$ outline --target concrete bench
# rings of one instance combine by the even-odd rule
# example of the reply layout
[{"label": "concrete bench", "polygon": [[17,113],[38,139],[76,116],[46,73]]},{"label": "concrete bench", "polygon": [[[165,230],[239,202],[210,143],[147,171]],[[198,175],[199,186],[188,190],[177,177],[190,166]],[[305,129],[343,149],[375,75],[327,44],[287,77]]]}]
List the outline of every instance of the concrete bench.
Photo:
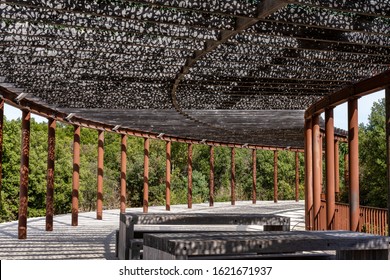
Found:
[{"label": "concrete bench", "polygon": [[144,236],[143,255],[144,259],[162,259],[166,260],[183,259],[194,259],[198,258],[207,259],[238,259],[253,258],[251,259],[263,258],[268,254],[292,254],[304,252],[323,251],[336,251],[336,259],[389,259],[390,239],[389,237],[371,235],[369,234],[345,231],[290,231],[288,232],[260,232],[218,233],[184,233],[162,234],[147,234]]},{"label": "concrete bench", "polygon": [[133,256],[138,255],[133,251],[137,249],[131,247],[131,240],[136,239],[142,239],[145,233],[192,232],[200,232],[211,231],[216,232],[258,230],[290,230],[290,218],[273,215],[261,214],[193,214],[173,214],[169,213],[155,214],[123,213],[120,216],[120,225],[116,248],[118,257],[121,260],[130,258],[131,252],[134,252]]}]

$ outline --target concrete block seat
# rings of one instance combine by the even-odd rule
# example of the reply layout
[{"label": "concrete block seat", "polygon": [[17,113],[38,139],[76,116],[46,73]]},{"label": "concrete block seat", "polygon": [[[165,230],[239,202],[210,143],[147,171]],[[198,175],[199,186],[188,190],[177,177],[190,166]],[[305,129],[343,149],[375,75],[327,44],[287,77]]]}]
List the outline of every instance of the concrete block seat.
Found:
[{"label": "concrete block seat", "polygon": [[266,230],[271,231],[275,230],[282,231],[286,231],[290,230],[290,218],[280,216],[265,214],[211,214],[207,213],[176,214],[150,214],[128,213],[122,213],[120,216],[120,227],[117,236],[117,255],[119,259],[136,259],[140,257],[139,251],[142,247],[144,234],[151,233],[169,233],[218,232],[259,231]]},{"label": "concrete block seat", "polygon": [[255,259],[259,259],[277,254],[284,255],[289,254],[292,258],[296,253],[298,257],[303,257],[302,252],[325,251],[336,251],[335,259],[389,259],[390,239],[389,237],[346,231],[287,231],[283,232],[257,232],[193,233],[149,234],[144,235],[143,252],[144,259],[228,259],[243,259],[248,258]]}]

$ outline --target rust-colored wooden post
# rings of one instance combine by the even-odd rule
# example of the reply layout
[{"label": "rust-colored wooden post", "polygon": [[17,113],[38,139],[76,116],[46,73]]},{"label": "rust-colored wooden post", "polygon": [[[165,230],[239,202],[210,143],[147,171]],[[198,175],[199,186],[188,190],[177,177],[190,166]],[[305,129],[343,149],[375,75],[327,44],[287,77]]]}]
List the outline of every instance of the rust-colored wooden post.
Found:
[{"label": "rust-colored wooden post", "polygon": [[235,182],[235,149],[233,146],[231,149],[231,205],[235,205],[236,199]]},{"label": "rust-colored wooden post", "polygon": [[31,115],[29,111],[23,109],[22,114],[22,141],[21,154],[20,177],[20,185],[19,202],[19,206],[18,237],[20,239],[27,239],[27,226],[28,204],[28,194],[29,172],[29,162],[30,140],[30,119]]},{"label": "rust-colored wooden post", "polygon": [[97,181],[97,204],[96,202],[97,210],[97,218],[98,220],[102,220],[103,212],[103,185],[104,163],[104,131],[99,129],[98,134],[98,157],[97,176],[98,174]]},{"label": "rust-colored wooden post", "polygon": [[257,182],[256,171],[256,165],[257,153],[256,149],[253,149],[252,152],[252,203],[255,204],[256,204],[257,199],[256,180]]},{"label": "rust-colored wooden post", "polygon": [[274,202],[277,203],[278,201],[278,152],[276,149],[274,152]]},{"label": "rust-colored wooden post", "polygon": [[4,119],[4,99],[1,98],[0,101],[0,209],[2,209],[2,194],[1,196],[2,188],[2,171],[3,153],[3,137]]},{"label": "rust-colored wooden post", "polygon": [[313,138],[312,142],[313,148],[313,230],[320,230],[320,216],[319,216],[321,204],[321,194],[322,190],[321,181],[321,173],[322,175],[321,169],[322,163],[321,165],[322,160],[321,149],[320,144],[321,146],[321,139],[319,121],[319,115],[313,116],[312,123],[312,134]]},{"label": "rust-colored wooden post", "polygon": [[127,163],[127,135],[123,134],[121,136],[121,167],[120,188],[120,211],[121,213],[125,213],[126,209],[126,187],[127,167],[126,169]]},{"label": "rust-colored wooden post", "polygon": [[339,200],[340,186],[340,165],[339,160],[340,162],[339,153],[339,141],[337,140],[335,140],[334,145],[334,151],[335,169],[335,198],[337,202]]},{"label": "rust-colored wooden post", "polygon": [[144,213],[148,213],[148,206],[149,188],[149,181],[148,183],[149,175],[149,152],[150,142],[149,138],[145,138],[144,141],[144,175],[143,194],[143,211]]},{"label": "rust-colored wooden post", "polygon": [[188,181],[188,208],[191,209],[192,207],[192,146],[193,148],[192,144],[188,144]]},{"label": "rust-colored wooden post", "polygon": [[348,129],[349,171],[349,190],[350,212],[350,231],[359,231],[359,218],[360,214],[359,195],[359,151],[358,147],[359,143],[358,138],[358,98],[353,98],[348,101]]},{"label": "rust-colored wooden post", "polygon": [[79,125],[75,125],[74,127],[74,131],[73,154],[73,170],[72,193],[72,226],[78,226],[79,197],[79,193],[80,159],[80,133],[81,129]]},{"label": "rust-colored wooden post", "polygon": [[47,177],[46,200],[46,231],[53,231],[54,202],[54,184],[55,162],[55,141],[56,123],[55,119],[50,118],[48,121],[48,145],[47,168]]},{"label": "rust-colored wooden post", "polygon": [[312,130],[312,119],[305,119],[305,133],[304,137],[305,143],[304,150],[305,148],[305,155],[304,153],[305,159],[305,226],[306,230],[313,230],[313,147],[312,143],[313,139]]},{"label": "rust-colored wooden post", "polygon": [[295,199],[297,203],[299,200],[299,153],[297,152],[295,152]]},{"label": "rust-colored wooden post", "polygon": [[166,210],[168,211],[172,210],[170,209],[171,201],[170,203],[171,193],[170,195],[171,189],[171,143],[172,142],[168,141],[166,143]]},{"label": "rust-colored wooden post", "polygon": [[385,97],[386,117],[386,142],[387,150],[386,154],[387,162],[387,180],[388,198],[387,202],[388,208],[388,222],[387,220],[388,226],[387,231],[389,237],[390,235],[390,87],[385,88]]},{"label": "rust-colored wooden post", "polygon": [[214,146],[210,146],[210,169],[209,188],[209,205],[210,207],[214,206],[214,166]]},{"label": "rust-colored wooden post", "polygon": [[330,230],[334,229],[335,209],[335,149],[334,142],[335,144],[334,129],[334,119],[333,108],[329,108],[325,110],[326,133],[326,186],[326,229]]}]

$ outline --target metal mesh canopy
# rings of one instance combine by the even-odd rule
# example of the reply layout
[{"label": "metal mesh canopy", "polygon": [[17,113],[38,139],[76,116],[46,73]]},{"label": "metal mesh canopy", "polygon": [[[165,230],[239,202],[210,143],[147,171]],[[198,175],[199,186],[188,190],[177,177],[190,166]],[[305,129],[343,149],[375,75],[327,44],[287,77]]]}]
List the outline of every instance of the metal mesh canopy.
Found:
[{"label": "metal mesh canopy", "polygon": [[136,1],[114,0],[74,1],[67,0],[17,1],[0,1],[0,85],[22,89],[16,92],[28,93],[26,99],[65,113],[74,113],[80,118],[143,131],[195,139],[204,139],[232,143],[303,147],[303,110],[319,99],[340,89],[388,70],[390,62],[390,0],[325,1],[321,0],[276,1],[264,0],[191,0],[150,0]]}]

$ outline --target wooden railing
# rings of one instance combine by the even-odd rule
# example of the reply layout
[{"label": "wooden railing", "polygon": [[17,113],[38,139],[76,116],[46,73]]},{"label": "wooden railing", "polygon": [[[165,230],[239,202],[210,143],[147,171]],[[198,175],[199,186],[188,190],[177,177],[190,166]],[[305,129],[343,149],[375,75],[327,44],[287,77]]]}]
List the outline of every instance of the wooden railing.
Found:
[{"label": "wooden railing", "polygon": [[[360,231],[373,234],[386,236],[388,233],[388,217],[388,210],[386,209],[363,206],[360,206],[360,210],[359,227]],[[335,214],[334,229],[339,230],[349,230],[349,205],[341,203],[336,203],[335,209],[336,213]],[[322,200],[321,204],[321,208],[319,216],[320,220],[320,229],[325,231],[326,227],[326,202]]]}]

